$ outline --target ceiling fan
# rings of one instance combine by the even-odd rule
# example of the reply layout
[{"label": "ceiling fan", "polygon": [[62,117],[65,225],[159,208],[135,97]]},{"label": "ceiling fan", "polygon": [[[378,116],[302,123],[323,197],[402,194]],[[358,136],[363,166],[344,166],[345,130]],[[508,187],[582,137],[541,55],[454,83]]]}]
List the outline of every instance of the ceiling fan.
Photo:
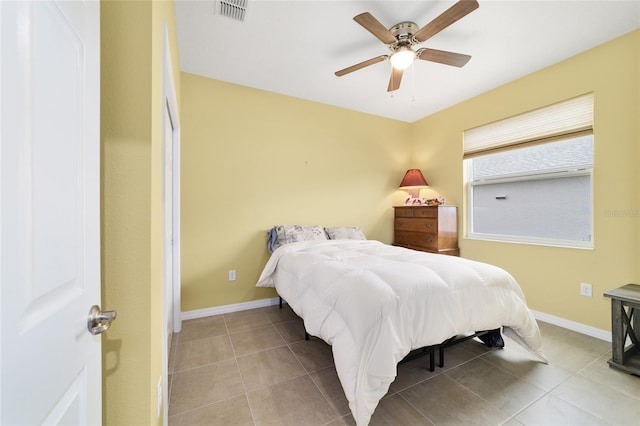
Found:
[{"label": "ceiling fan", "polygon": [[335,72],[335,75],[339,77],[352,72],[388,59],[393,67],[387,90],[389,92],[398,90],[404,70],[410,66],[416,58],[458,67],[464,66],[472,56],[446,51],[424,48],[414,51],[413,46],[427,40],[444,29],[478,8],[480,4],[475,0],[460,0],[436,18],[420,29],[413,21],[401,22],[388,29],[383,26],[377,19],[367,12],[357,15],[353,19],[359,24],[388,46],[392,53],[388,55],[381,55]]}]

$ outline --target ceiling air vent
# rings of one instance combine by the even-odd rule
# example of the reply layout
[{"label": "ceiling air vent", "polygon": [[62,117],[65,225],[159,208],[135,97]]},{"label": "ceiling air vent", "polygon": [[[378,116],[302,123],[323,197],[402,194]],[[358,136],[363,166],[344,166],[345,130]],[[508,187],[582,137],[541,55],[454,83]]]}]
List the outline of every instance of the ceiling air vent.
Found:
[{"label": "ceiling air vent", "polygon": [[246,15],[248,0],[218,0],[216,3],[216,13],[223,16],[239,21],[244,22]]}]

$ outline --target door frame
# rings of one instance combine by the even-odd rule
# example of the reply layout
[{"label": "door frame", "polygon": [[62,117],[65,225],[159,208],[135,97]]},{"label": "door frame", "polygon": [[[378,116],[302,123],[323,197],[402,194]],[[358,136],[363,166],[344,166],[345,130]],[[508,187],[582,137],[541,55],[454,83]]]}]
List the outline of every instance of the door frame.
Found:
[{"label": "door frame", "polygon": [[180,167],[180,123],[174,81],[174,77],[168,33],[166,22],[163,22],[164,43],[163,52],[163,121],[167,108],[172,120],[173,132],[173,138],[172,142],[173,150],[172,174],[173,178],[173,250],[173,278],[172,282],[173,294],[173,331],[177,332],[181,331],[180,282]]},{"label": "door frame", "polygon": [[[166,143],[170,143],[172,151],[172,163],[163,165],[171,170],[163,170],[163,175],[169,171],[172,176],[172,225],[173,241],[171,254],[165,258],[164,262],[172,262],[172,277],[170,283],[164,283],[163,288],[163,380],[165,392],[163,394],[164,420],[167,425],[168,413],[168,365],[169,353],[167,329],[168,318],[164,318],[168,307],[165,298],[166,293],[164,285],[170,285],[172,290],[172,314],[173,333],[181,331],[181,313],[180,246],[180,123],[175,88],[175,84],[167,23],[163,21],[163,60],[162,119],[163,151]],[[167,115],[171,118],[172,132],[173,137],[171,141],[165,141],[165,122]]]}]

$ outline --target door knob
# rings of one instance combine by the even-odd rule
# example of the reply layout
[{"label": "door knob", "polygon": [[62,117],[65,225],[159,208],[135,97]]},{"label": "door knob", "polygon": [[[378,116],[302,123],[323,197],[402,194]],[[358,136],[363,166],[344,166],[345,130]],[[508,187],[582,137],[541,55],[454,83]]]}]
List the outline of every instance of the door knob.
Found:
[{"label": "door knob", "polygon": [[117,315],[117,311],[101,311],[99,305],[93,305],[90,310],[88,317],[87,326],[90,333],[94,335],[100,334],[108,329],[111,325],[112,321],[116,319]]}]

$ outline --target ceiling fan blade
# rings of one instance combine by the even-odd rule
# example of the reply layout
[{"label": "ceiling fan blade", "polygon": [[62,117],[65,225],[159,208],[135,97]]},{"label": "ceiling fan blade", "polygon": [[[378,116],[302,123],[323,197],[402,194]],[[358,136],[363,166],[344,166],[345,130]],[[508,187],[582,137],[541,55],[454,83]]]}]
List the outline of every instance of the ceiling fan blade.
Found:
[{"label": "ceiling fan blade", "polygon": [[341,70],[335,72],[335,75],[339,77],[363,68],[383,61],[387,59],[389,55],[381,55],[351,66]]},{"label": "ceiling fan blade", "polygon": [[479,7],[477,0],[460,0],[432,21],[416,32],[413,37],[416,41],[421,42],[425,41],[473,11]]},{"label": "ceiling fan blade", "polygon": [[396,43],[397,41],[391,32],[385,27],[374,17],[370,13],[366,12],[353,17],[353,19],[376,37],[381,41],[386,44]]},{"label": "ceiling fan blade", "polygon": [[389,92],[397,90],[400,86],[401,81],[403,74],[403,70],[397,69],[392,67],[392,71],[387,90]]},{"label": "ceiling fan blade", "polygon": [[470,59],[472,57],[469,55],[461,54],[452,52],[426,48],[422,48],[415,54],[419,59],[453,66],[460,67],[464,66]]}]

